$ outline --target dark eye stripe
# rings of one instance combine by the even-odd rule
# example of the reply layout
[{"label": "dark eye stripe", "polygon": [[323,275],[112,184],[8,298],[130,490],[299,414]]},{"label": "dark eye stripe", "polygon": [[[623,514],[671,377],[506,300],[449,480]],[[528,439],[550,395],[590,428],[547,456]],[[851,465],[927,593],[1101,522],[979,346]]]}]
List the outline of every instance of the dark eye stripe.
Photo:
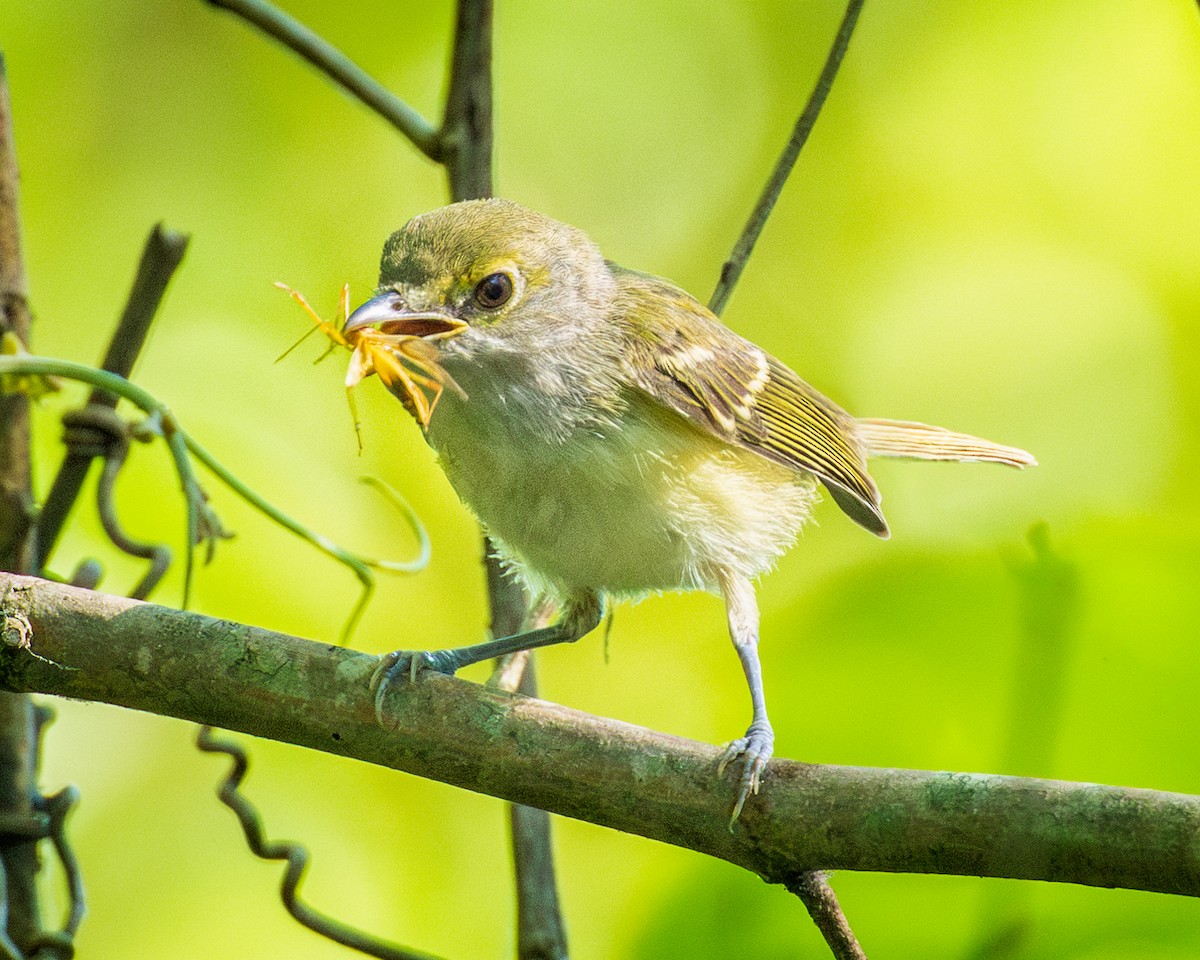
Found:
[{"label": "dark eye stripe", "polygon": [[494,309],[504,304],[511,298],[513,291],[513,283],[511,278],[507,273],[497,272],[484,277],[476,286],[474,292],[474,298],[477,304],[485,309]]}]

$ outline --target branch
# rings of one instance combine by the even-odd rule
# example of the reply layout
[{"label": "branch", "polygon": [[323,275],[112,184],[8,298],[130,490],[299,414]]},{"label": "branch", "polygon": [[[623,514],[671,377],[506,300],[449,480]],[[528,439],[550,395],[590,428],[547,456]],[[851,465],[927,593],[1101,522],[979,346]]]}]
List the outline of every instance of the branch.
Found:
[{"label": "branch", "polygon": [[[551,819],[547,811],[519,804],[509,804],[510,830],[517,890],[517,960],[566,960],[569,956],[565,926],[561,913],[553,852]],[[499,660],[489,685],[508,692],[516,691],[528,697],[537,696],[534,651],[526,650]],[[518,623],[516,629],[545,627],[553,617],[553,608],[544,605],[525,623]],[[492,635],[504,636],[496,632],[496,618],[493,614]]]},{"label": "branch", "polygon": [[210,5],[228,11],[241,17],[298,54],[387,121],[424,154],[434,161],[441,161],[441,149],[436,129],[415,110],[380,84],[327,41],[264,0],[206,0]]},{"label": "branch", "polygon": [[442,161],[447,168],[452,201],[489,197],[492,193],[492,160],[493,146],[491,61],[492,57],[492,0],[459,0],[457,7],[455,36],[443,124],[438,136]]},{"label": "branch", "polygon": [[[29,400],[22,395],[0,393],[0,569],[36,570],[33,526],[34,504],[31,490]],[[22,345],[29,345],[30,315],[22,253],[19,207],[19,175],[13,137],[12,115],[4,61],[0,53],[0,335],[12,333]]]},{"label": "branch", "polygon": [[709,301],[709,309],[719,315],[725,307],[791,171],[814,125],[835,78],[855,27],[864,0],[850,0],[825,64],[803,112],[798,119],[792,134],[763,190],[761,195],[728,259],[723,265],[719,281]]},{"label": "branch", "polygon": [[762,789],[731,833],[726,816],[737,785],[714,774],[720,749],[444,676],[425,675],[412,685],[395,684],[386,701],[391,728],[378,725],[367,683],[378,658],[239,624],[14,575],[0,574],[0,613],[4,618],[0,687],[101,701],[195,721],[352,757],[712,855],[789,886],[805,873],[824,868],[1036,879],[1200,896],[1200,797],[1148,790],[990,775],[831,766],[772,760]]},{"label": "branch", "polygon": [[[187,235],[168,230],[161,223],[155,225],[147,238],[131,291],[101,366],[105,370],[127,379],[130,375],[147,337],[152,322],[171,280],[185,253],[189,239]],[[38,567],[43,568],[51,553],[63,526],[82,488],[94,457],[91,452],[80,452],[69,447],[40,512],[38,524]],[[115,409],[118,402],[117,395],[95,387],[87,403]]]},{"label": "branch", "polygon": [[831,950],[835,960],[866,960],[866,956],[846,918],[824,871],[817,870],[803,873],[798,879],[788,885],[788,889],[801,900]]},{"label": "branch", "polygon": [[[37,570],[35,512],[31,481],[29,400],[24,395],[0,393],[0,570]],[[30,316],[22,252],[19,204],[19,173],[14,141],[13,122],[4,58],[0,53],[0,335],[12,335],[21,344],[29,344]],[[0,695],[0,816],[14,822],[29,821],[34,817],[39,746],[39,726],[35,721],[35,708],[29,696]],[[4,844],[0,851],[0,952],[21,957],[41,932],[37,880],[39,865],[37,843],[32,841]]]}]

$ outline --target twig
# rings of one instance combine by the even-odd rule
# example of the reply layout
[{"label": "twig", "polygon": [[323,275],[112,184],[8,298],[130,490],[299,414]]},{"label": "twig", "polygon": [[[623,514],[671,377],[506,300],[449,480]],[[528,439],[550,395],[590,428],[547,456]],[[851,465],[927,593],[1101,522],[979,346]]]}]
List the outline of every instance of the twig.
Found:
[{"label": "twig", "polygon": [[759,797],[730,833],[726,815],[737,785],[714,774],[721,749],[436,674],[390,687],[385,707],[395,726],[380,727],[367,681],[379,658],[196,614],[9,574],[0,574],[0,617],[28,624],[27,643],[0,649],[0,687],[113,703],[348,756],[709,854],[745,867],[771,882],[792,883],[801,872],[817,869],[896,871],[1046,880],[1200,896],[1200,797],[1157,791],[994,775],[844,767],[776,760]]},{"label": "twig", "polygon": [[719,315],[725,307],[791,171],[814,125],[831,87],[847,48],[864,0],[850,0],[826,62],[808,101],[793,130],[792,134],[777,163],[729,258],[722,267],[720,278],[709,301],[709,309]]},{"label": "twig", "polygon": [[309,855],[306,848],[293,841],[268,841],[259,813],[239,789],[248,769],[247,753],[237,743],[217,736],[211,727],[202,725],[197,735],[197,747],[203,751],[224,754],[232,760],[229,774],[222,781],[218,789],[219,799],[236,815],[251,851],[261,859],[287,861],[287,867],[280,884],[281,899],[290,915],[305,927],[333,941],[381,960],[435,960],[430,955],[416,952],[376,938],[315,909],[300,898],[299,889],[309,865]]},{"label": "twig", "polygon": [[[0,395],[0,569],[37,572],[33,522],[34,504],[31,487],[29,401],[24,395]],[[0,335],[11,332],[22,345],[28,345],[30,336],[30,315],[21,245],[19,205],[19,174],[13,136],[13,123],[4,59],[0,53]]]},{"label": "twig", "polygon": [[431,160],[440,161],[442,149],[436,129],[415,110],[380,84],[328,42],[265,0],[205,0],[212,6],[226,10],[243,18],[308,61],[393,126]]},{"label": "twig", "polygon": [[[565,960],[569,955],[566,933],[559,900],[553,850],[551,821],[547,811],[520,804],[510,804],[510,821],[517,892],[517,960]],[[537,693],[534,655],[526,650],[526,663],[516,690],[524,696],[535,697]]]},{"label": "twig", "polygon": [[458,0],[456,27],[449,86],[443,122],[438,137],[442,159],[447,169],[452,200],[457,201],[491,196],[493,188],[492,167],[493,144],[491,63],[492,55],[492,0]]},{"label": "twig", "polygon": [[[155,225],[147,238],[130,294],[100,367],[127,379],[145,342],[152,322],[170,281],[186,252],[189,236],[166,229],[161,223]],[[93,456],[76,450],[68,449],[39,515],[38,532],[38,568],[43,568],[52,551],[70,511],[85,481]],[[115,409],[118,397],[97,387],[87,403]]]},{"label": "twig", "polygon": [[848,923],[824,872],[820,871],[809,871],[802,874],[796,882],[787,885],[788,889],[802,901],[833,954],[835,960],[866,960],[866,956]]}]

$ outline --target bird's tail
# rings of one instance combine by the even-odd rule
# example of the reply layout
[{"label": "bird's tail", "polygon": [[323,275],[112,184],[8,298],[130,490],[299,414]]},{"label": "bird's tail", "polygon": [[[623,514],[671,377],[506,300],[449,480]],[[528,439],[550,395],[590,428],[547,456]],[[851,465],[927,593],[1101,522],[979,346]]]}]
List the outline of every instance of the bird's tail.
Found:
[{"label": "bird's tail", "polygon": [[951,461],[995,462],[1019,468],[1036,465],[1036,459],[1025,450],[999,444],[973,436],[915,422],[881,419],[858,419],[857,437],[865,445],[869,456]]}]

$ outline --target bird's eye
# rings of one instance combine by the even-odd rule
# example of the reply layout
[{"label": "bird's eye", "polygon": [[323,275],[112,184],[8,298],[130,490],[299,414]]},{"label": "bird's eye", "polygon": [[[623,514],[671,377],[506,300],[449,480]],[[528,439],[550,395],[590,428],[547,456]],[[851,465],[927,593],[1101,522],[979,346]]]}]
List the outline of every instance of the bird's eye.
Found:
[{"label": "bird's eye", "polygon": [[511,298],[513,291],[513,282],[509,274],[502,272],[497,272],[484,277],[476,286],[474,292],[474,299],[479,306],[488,309],[494,309],[503,305]]}]

